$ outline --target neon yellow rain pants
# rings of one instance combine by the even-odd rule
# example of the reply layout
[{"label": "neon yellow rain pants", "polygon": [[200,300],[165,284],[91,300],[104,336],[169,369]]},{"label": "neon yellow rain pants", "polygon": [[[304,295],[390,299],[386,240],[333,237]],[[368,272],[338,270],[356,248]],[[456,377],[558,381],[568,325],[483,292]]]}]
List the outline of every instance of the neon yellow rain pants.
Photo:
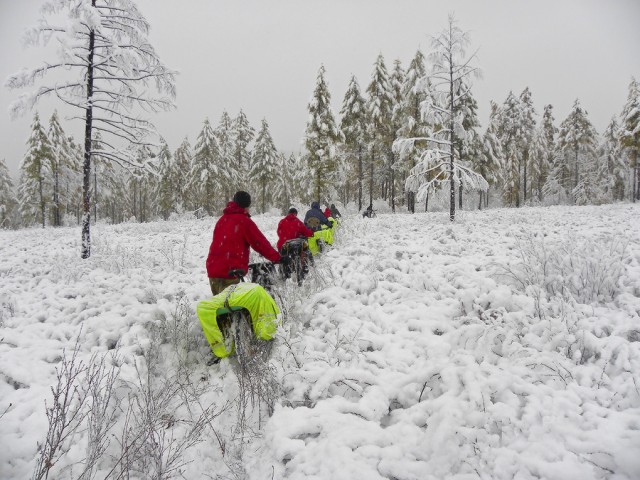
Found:
[{"label": "neon yellow rain pants", "polygon": [[[217,295],[208,300],[199,301],[196,312],[201,323],[205,336],[209,343],[214,354],[221,359],[234,353],[225,349],[223,336],[218,326],[216,315],[217,309],[224,308],[227,295],[229,295],[229,306],[240,306],[246,308],[250,313],[254,332],[257,338],[264,340],[271,340],[274,336],[277,328],[280,311],[276,303],[263,287],[257,284],[247,282],[230,286]],[[229,289],[233,289],[230,294]]]}]

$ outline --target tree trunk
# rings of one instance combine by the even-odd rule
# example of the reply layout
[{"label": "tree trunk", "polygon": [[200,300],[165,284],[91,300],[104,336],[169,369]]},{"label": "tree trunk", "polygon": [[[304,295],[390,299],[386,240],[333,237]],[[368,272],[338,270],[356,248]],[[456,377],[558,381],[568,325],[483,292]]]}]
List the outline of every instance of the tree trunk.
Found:
[{"label": "tree trunk", "polygon": [[459,185],[458,195],[459,199],[459,209],[462,210],[463,202],[463,185],[462,180],[460,180]]},{"label": "tree trunk", "polygon": [[524,168],[523,183],[523,204],[526,204],[527,198],[527,169],[528,157],[528,153],[525,154],[525,159],[523,163]]},{"label": "tree trunk", "polygon": [[94,215],[94,223],[98,222],[97,221],[97,203],[98,199],[97,182],[97,166],[94,162],[94,169],[93,167],[94,175],[94,200],[93,204],[94,208],[93,217]]},{"label": "tree trunk", "polygon": [[[44,198],[43,185],[44,181],[42,177],[42,173],[40,171],[39,178],[39,190],[40,204],[41,218],[42,228],[45,228],[45,203]],[[635,194],[634,197],[635,199]]]},{"label": "tree trunk", "polygon": [[428,212],[429,195],[429,191],[427,191],[427,193],[425,201],[425,213]]},{"label": "tree trunk", "polygon": [[370,169],[369,190],[369,205],[372,205],[373,200],[373,196],[374,174],[374,167],[375,151],[375,147],[374,147],[371,154]]},{"label": "tree trunk", "polygon": [[[391,193],[390,191],[391,199],[391,205],[392,213],[395,213],[395,172],[392,167],[391,170]],[[391,153],[391,157],[389,158],[393,159],[394,157],[394,153]]]},{"label": "tree trunk", "polygon": [[54,168],[54,180],[53,203],[53,209],[54,209],[53,213],[54,217],[53,220],[54,226],[61,226],[60,210],[59,195],[59,172],[57,164]]},{"label": "tree trunk", "polygon": [[450,142],[450,158],[449,167],[450,189],[450,221],[455,221],[455,202],[456,198],[455,191],[454,164],[454,106],[453,102],[454,98],[453,84],[453,65],[450,64],[449,72],[450,78],[450,106],[449,104],[450,112],[449,132]]},{"label": "tree trunk", "polygon": [[[87,79],[87,104],[85,122],[85,135],[84,154],[83,177],[83,208],[82,231],[82,250],[81,257],[85,259],[90,257],[91,244],[90,235],[90,184],[91,162],[92,118],[92,112],[94,73],[94,65],[95,31],[91,30],[89,36],[88,56]],[[92,0],[92,6],[94,9],[96,0]]]},{"label": "tree trunk", "polygon": [[362,211],[363,189],[363,164],[362,151],[362,147],[360,144],[358,147],[358,211]]},{"label": "tree trunk", "polygon": [[478,210],[482,210],[483,196],[483,192],[481,191],[479,191],[479,199]]}]

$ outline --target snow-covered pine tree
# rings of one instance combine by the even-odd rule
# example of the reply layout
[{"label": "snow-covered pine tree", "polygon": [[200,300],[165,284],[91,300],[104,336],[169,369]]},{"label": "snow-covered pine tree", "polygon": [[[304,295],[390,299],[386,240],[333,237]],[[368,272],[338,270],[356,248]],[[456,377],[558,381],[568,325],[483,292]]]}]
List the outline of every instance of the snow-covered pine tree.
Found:
[{"label": "snow-covered pine tree", "polygon": [[241,108],[233,123],[234,153],[234,163],[233,168],[238,172],[239,183],[236,189],[248,191],[252,190],[249,180],[249,174],[251,167],[251,150],[250,146],[255,136],[255,130],[251,125],[243,110]]},{"label": "snow-covered pine tree", "polygon": [[[352,187],[353,197],[358,201],[358,210],[362,210],[363,188],[363,164],[365,152],[366,130],[366,122],[365,101],[361,94],[360,88],[356,77],[352,76],[342,103],[340,129],[343,139],[341,150],[347,166],[346,179],[347,177],[346,188]],[[348,194],[346,200],[347,204],[349,200]]]},{"label": "snow-covered pine tree", "polygon": [[[398,138],[429,138],[431,129],[428,123],[423,120],[421,113],[421,104],[430,94],[431,89],[426,72],[424,55],[419,49],[409,64],[402,87],[401,102],[400,106],[402,123],[398,132]],[[426,141],[416,141],[400,160],[404,163],[400,169],[402,185],[406,185],[406,180],[411,170],[417,163],[427,146]],[[415,213],[415,196],[416,192],[405,189],[407,205],[410,212]],[[428,83],[422,84],[423,79]]]},{"label": "snow-covered pine tree", "polygon": [[230,199],[238,188],[241,182],[240,170],[236,168],[234,156],[234,129],[233,120],[225,110],[222,115],[219,123],[214,132],[218,143],[220,155],[220,165],[221,181],[223,184],[223,192],[224,200]]},{"label": "snow-covered pine tree", "polygon": [[158,173],[157,188],[156,203],[160,214],[164,220],[168,219],[171,213],[176,212],[176,206],[178,205],[176,192],[177,190],[175,183],[177,175],[173,157],[166,142],[162,138],[160,150],[158,154]]},{"label": "snow-covered pine tree", "polygon": [[597,133],[588,118],[587,113],[581,106],[579,100],[576,100],[569,115],[561,124],[559,130],[554,168],[551,175],[552,179],[565,191],[561,193],[560,200],[564,196],[571,198],[575,204],[584,204],[594,202],[597,194],[597,187],[594,176],[595,172],[594,166],[597,158],[596,148],[597,144]]},{"label": "snow-covered pine tree", "polygon": [[542,197],[542,192],[543,178],[548,174],[547,155],[547,146],[545,133],[542,126],[535,128],[527,153],[528,157],[527,163],[528,167],[527,172],[527,177],[529,180],[530,190],[531,194],[529,198],[530,202],[540,202]]},{"label": "snow-covered pine tree", "polygon": [[503,200],[507,206],[520,206],[521,188],[521,176],[520,178],[522,160],[521,157],[522,152],[521,148],[522,142],[522,115],[519,99],[510,91],[500,111],[499,133],[502,145],[502,149],[504,156],[504,163],[501,170],[501,182],[503,186]]},{"label": "snow-covered pine tree", "polygon": [[[106,149],[102,144],[102,137],[100,132],[96,132],[92,142],[92,149],[93,185],[91,196],[93,200],[93,219],[94,223],[98,221],[98,206],[100,205],[102,196],[107,194],[107,186],[104,180],[109,174],[109,172],[113,167],[112,163],[100,154]],[[70,170],[79,176],[80,169],[78,163]],[[106,216],[106,212],[100,210],[101,216]],[[71,158],[77,158],[77,156],[71,155]]]},{"label": "snow-covered pine tree", "polygon": [[629,173],[629,169],[621,150],[620,138],[619,133],[620,127],[615,116],[610,122],[603,134],[601,143],[598,149],[598,153],[600,162],[600,175],[603,186],[603,200],[607,202],[615,202],[624,200],[625,194],[625,186]]},{"label": "snow-covered pine tree", "polygon": [[[394,62],[394,69],[390,78],[390,85],[392,96],[392,103],[391,132],[390,144],[388,149],[386,169],[386,179],[383,185],[383,198],[388,198],[392,212],[395,213],[396,197],[397,190],[396,185],[397,177],[396,172],[400,168],[399,161],[399,154],[393,150],[392,145],[399,136],[399,132],[404,122],[403,116],[404,112],[402,107],[403,95],[403,87],[405,79],[405,73],[400,61],[397,58]],[[404,195],[399,200],[403,201]]]},{"label": "snow-covered pine tree", "polygon": [[[102,154],[112,160],[138,168],[135,156],[130,154],[132,149],[115,147],[123,140],[134,145],[146,145],[148,134],[155,133],[155,128],[135,111],[137,107],[145,111],[165,110],[175,107],[171,98],[175,96],[174,73],[162,64],[148,40],[149,25],[132,0],[49,0],[41,8],[44,18],[28,32],[25,40],[33,45],[46,44],[54,37],[58,42],[58,59],[31,70],[25,69],[8,78],[6,85],[10,88],[21,88],[31,86],[50,72],[60,71],[63,79],[41,87],[30,94],[23,95],[12,105],[11,110],[14,115],[34,106],[39,99],[51,94],[60,99],[67,105],[80,110],[78,117],[84,121],[83,202],[82,259],[90,257],[90,204],[91,146],[94,129],[114,139],[103,141],[110,149]],[[159,97],[150,96],[150,85],[154,85],[160,93]],[[60,25],[49,24],[48,17],[61,21]]]},{"label": "snow-covered pine tree", "polygon": [[629,87],[628,97],[620,116],[621,120],[620,131],[620,141],[628,158],[629,166],[632,172],[632,186],[631,188],[633,201],[640,200],[640,86],[636,79],[632,77]]},{"label": "snow-covered pine tree", "polygon": [[49,168],[52,177],[50,181],[52,193],[51,204],[51,224],[54,226],[62,226],[62,220],[63,208],[61,196],[61,179],[63,170],[70,167],[72,162],[69,157],[70,151],[67,138],[63,129],[59,121],[57,111],[54,111],[50,119],[49,124],[48,136],[51,148],[51,154],[49,158],[50,165]]},{"label": "snow-covered pine tree", "polygon": [[555,119],[553,115],[553,106],[549,104],[544,106],[544,111],[541,122],[540,128],[543,133],[543,142],[545,151],[544,158],[537,159],[541,162],[538,168],[539,177],[534,180],[538,193],[540,202],[543,198],[544,186],[552,169],[555,156],[556,144],[556,137],[558,130],[554,123]]},{"label": "snow-covered pine tree", "polygon": [[15,225],[14,221],[17,204],[17,199],[15,194],[13,182],[11,176],[4,159],[0,159],[0,228],[5,229],[11,228]]},{"label": "snow-covered pine tree", "polygon": [[216,208],[223,200],[222,182],[220,181],[221,173],[219,168],[220,160],[219,148],[215,136],[208,119],[205,119],[202,130],[198,136],[194,149],[194,155],[191,170],[189,176],[188,189],[193,196],[195,208],[204,210],[210,216],[214,214]]},{"label": "snow-covered pine tree", "polygon": [[366,176],[368,181],[369,205],[371,205],[375,196],[374,189],[375,183],[384,181],[384,176],[376,175],[378,171],[386,172],[386,169],[382,168],[391,153],[393,124],[392,119],[394,100],[389,78],[382,54],[379,54],[376,60],[370,82],[366,90],[367,94],[366,107],[367,116],[369,161]]},{"label": "snow-covered pine tree", "polygon": [[[502,145],[499,138],[499,125],[500,117],[499,106],[491,100],[490,105],[490,113],[488,125],[482,138],[482,143],[481,154],[476,163],[472,163],[474,170],[488,182],[489,186],[496,185],[499,180],[501,167],[504,161],[504,155],[502,149]],[[489,197],[488,199],[489,190],[485,191],[479,190],[479,209],[481,209],[484,201],[484,206],[488,207]]]},{"label": "snow-covered pine tree", "polygon": [[186,136],[174,153],[175,165],[175,184],[176,206],[178,211],[194,209],[194,201],[193,197],[189,191],[188,186],[189,176],[193,161],[193,155],[191,145]]},{"label": "snow-covered pine tree", "polygon": [[277,163],[278,172],[273,180],[272,193],[271,195],[273,204],[279,207],[282,213],[286,213],[287,209],[292,205],[293,193],[292,188],[293,186],[291,169],[293,165],[291,163],[291,157],[288,157],[282,153],[278,154]]},{"label": "snow-covered pine tree", "polygon": [[[459,120],[463,130],[458,134],[455,149],[459,152],[461,165],[472,168],[477,172],[474,166],[482,156],[482,140],[476,129],[480,126],[477,113],[478,106],[470,88],[463,79],[458,83],[457,87],[456,96],[460,96],[460,105],[458,109]],[[465,188],[464,182],[460,179],[458,182],[458,207],[462,210],[463,202],[463,192]]]},{"label": "snow-covered pine tree", "polygon": [[311,194],[308,190],[311,183],[311,173],[307,166],[305,156],[292,153],[288,158],[288,165],[291,182],[291,202],[297,201],[307,201],[311,199]]},{"label": "snow-covered pine tree", "polygon": [[20,180],[18,190],[18,196],[20,212],[24,223],[30,225],[40,220],[42,227],[45,228],[46,214],[46,206],[48,202],[48,189],[46,182],[50,166],[51,149],[50,142],[46,133],[40,122],[39,116],[36,111],[31,127],[31,132],[27,144],[27,151],[20,165]]},{"label": "snow-covered pine tree", "polygon": [[526,87],[520,95],[519,100],[522,126],[521,127],[520,143],[519,148],[521,152],[519,156],[521,161],[520,176],[522,180],[522,195],[523,203],[527,202],[528,188],[532,188],[532,183],[529,178],[530,162],[530,154],[529,149],[535,132],[536,124],[535,116],[536,114],[532,99],[531,93],[529,87]]},{"label": "snow-covered pine tree", "polygon": [[[467,33],[459,28],[453,16],[449,16],[448,27],[432,39],[433,50],[429,56],[432,63],[432,69],[428,77],[420,83],[430,84],[432,97],[426,99],[421,106],[423,118],[431,124],[439,126],[430,137],[422,138],[399,139],[396,143],[396,147],[400,153],[411,147],[416,141],[425,140],[436,146],[426,151],[407,179],[406,186],[409,190],[415,189],[418,193],[418,199],[425,199],[429,191],[445,182],[449,183],[450,220],[455,221],[455,183],[461,181],[470,189],[486,190],[489,186],[485,179],[459,162],[459,153],[454,149],[459,137],[464,137],[463,117],[459,114],[462,102],[469,93],[472,77],[479,76],[479,69],[475,64],[475,53],[467,58],[466,51],[470,43]],[[457,89],[463,81],[467,85],[467,89]]]},{"label": "snow-covered pine tree", "polygon": [[304,136],[304,142],[307,153],[308,163],[313,173],[313,190],[314,198],[319,201],[329,194],[329,190],[337,179],[337,164],[334,152],[335,144],[341,140],[341,134],[337,127],[331,107],[331,96],[325,78],[325,69],[322,64],[318,71],[313,95],[308,105],[309,115]]},{"label": "snow-covered pine tree", "polygon": [[276,176],[278,175],[279,155],[270,133],[268,122],[263,118],[254,146],[252,156],[252,166],[250,172],[251,183],[257,187],[257,191],[260,199],[260,212],[265,213],[272,199],[272,194],[271,189],[276,185]]},{"label": "snow-covered pine tree", "polygon": [[[68,136],[67,142],[69,149],[68,158],[70,162],[70,168],[62,168],[62,191],[64,192],[65,210],[66,214],[71,214],[75,217],[77,226],[81,224],[83,217],[82,211],[83,209],[83,183],[82,168],[84,157],[84,149],[82,145],[76,143],[72,136]],[[94,157],[92,152],[92,165]],[[97,160],[102,162],[102,159]]]}]

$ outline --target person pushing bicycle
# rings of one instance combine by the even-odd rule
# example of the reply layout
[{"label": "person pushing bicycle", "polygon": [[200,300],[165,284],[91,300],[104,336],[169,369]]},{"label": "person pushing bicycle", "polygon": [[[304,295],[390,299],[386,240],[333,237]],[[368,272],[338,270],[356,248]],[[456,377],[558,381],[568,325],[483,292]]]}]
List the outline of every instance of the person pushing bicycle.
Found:
[{"label": "person pushing bicycle", "polygon": [[229,275],[231,271],[240,269],[247,273],[249,261],[250,247],[272,262],[281,263],[281,255],[275,250],[250,217],[249,210],[251,203],[251,195],[245,191],[237,191],[232,200],[227,205],[213,230],[213,237],[206,262],[206,268],[212,293],[214,297],[230,285],[239,283],[240,278]]}]

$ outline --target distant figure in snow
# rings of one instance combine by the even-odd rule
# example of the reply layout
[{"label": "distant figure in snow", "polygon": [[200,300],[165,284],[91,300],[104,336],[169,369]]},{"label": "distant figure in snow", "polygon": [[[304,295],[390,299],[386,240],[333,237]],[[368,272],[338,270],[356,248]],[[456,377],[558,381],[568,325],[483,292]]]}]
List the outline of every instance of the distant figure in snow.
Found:
[{"label": "distant figure in snow", "polygon": [[363,213],[363,218],[367,217],[370,218],[375,215],[374,212],[372,205],[371,203]]}]

